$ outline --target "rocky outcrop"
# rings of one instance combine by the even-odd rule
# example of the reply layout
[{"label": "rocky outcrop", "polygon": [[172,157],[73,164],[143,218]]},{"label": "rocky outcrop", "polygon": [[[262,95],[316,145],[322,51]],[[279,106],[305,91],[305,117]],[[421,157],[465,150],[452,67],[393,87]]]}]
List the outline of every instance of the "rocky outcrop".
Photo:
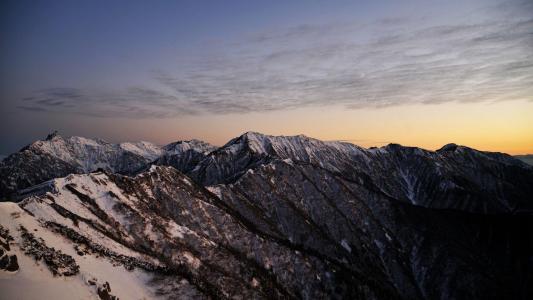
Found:
[{"label": "rocky outcrop", "polygon": [[211,151],[216,147],[198,140],[180,141],[161,147],[148,142],[128,142],[116,144],[97,139],[91,139],[80,137],[62,137],[55,131],[44,140],[37,141],[0,161],[0,200],[18,201],[30,195],[26,189],[31,188],[33,193],[37,190],[33,187],[52,179],[66,176],[70,174],[81,174],[95,171],[99,169],[114,173],[133,175],[148,169],[151,164],[166,165],[172,166],[184,172],[188,172]]},{"label": "rocky outcrop", "polygon": [[19,266],[17,256],[10,253],[11,248],[9,244],[13,241],[13,237],[9,234],[9,230],[0,225],[0,270],[2,271],[9,272],[13,273],[19,271]]},{"label": "rocky outcrop", "polygon": [[374,186],[364,182],[350,180],[332,172],[307,163],[278,160],[247,172],[232,184],[214,186],[210,188],[222,200],[262,231],[338,262],[347,269],[369,277],[374,277],[377,282],[391,282],[401,297],[408,299],[470,299],[520,297],[533,292],[527,283],[533,267],[529,261],[533,250],[532,229],[533,222],[531,216],[510,214],[488,215],[421,207],[390,196]]},{"label": "rocky outcrop", "polygon": [[216,147],[202,141],[193,139],[189,141],[181,141],[169,144],[163,147],[164,153],[154,162],[157,165],[171,166],[184,173],[186,173],[190,171],[211,152],[215,150]]},{"label": "rocky outcrop", "polygon": [[56,133],[52,133],[45,140],[37,141],[4,159],[0,164],[0,199],[15,200],[22,198],[16,193],[24,189],[44,182],[51,179],[62,177],[72,173],[84,173],[96,170],[100,168],[110,171],[127,174],[135,172],[161,155],[161,150],[156,146],[146,142],[113,144],[100,140],[96,140],[79,137],[64,138]]},{"label": "rocky outcrop", "polygon": [[71,256],[64,254],[60,251],[56,251],[53,247],[48,247],[42,239],[37,239],[34,235],[21,225],[19,229],[21,231],[22,243],[20,246],[26,255],[32,256],[37,261],[42,260],[48,267],[54,276],[71,276],[76,275],[79,271],[79,267]]},{"label": "rocky outcrop", "polygon": [[[308,250],[288,241],[261,231],[211,193],[171,167],[154,167],[147,172],[132,178],[123,176],[100,173],[85,175],[73,175],[54,182],[56,193],[31,197],[19,204],[36,218],[44,221],[44,228],[69,239],[73,245],[84,250],[84,256],[98,254],[129,269],[139,267],[149,272],[162,284],[171,280],[186,280],[191,289],[186,293],[218,298],[234,297],[253,298],[322,298],[336,292],[339,296],[363,296],[368,298],[397,297],[393,284],[385,282],[379,283],[376,279],[351,271],[338,262],[327,258],[313,250]],[[169,298],[175,291],[165,284],[159,288]]]},{"label": "rocky outcrop", "polygon": [[437,151],[429,151],[414,147],[404,147],[394,143],[380,148],[366,149],[348,143],[336,142],[325,142],[303,136],[270,136],[249,132],[231,141],[224,146],[212,152],[189,173],[192,178],[205,185],[233,183],[249,170],[276,160],[290,159],[291,161],[307,163],[332,172],[344,178],[370,185],[400,201],[431,208],[453,209],[481,213],[491,213],[512,212],[516,213],[533,212],[533,202],[529,200],[533,194],[533,168],[506,154],[477,151],[464,146],[448,145]]},{"label": "rocky outcrop", "polygon": [[[43,258],[51,270],[77,280],[81,278],[91,294],[102,299],[124,298],[133,282],[147,298],[170,298],[321,299],[325,298],[370,299],[529,299],[533,292],[531,285],[533,246],[532,190],[533,168],[505,154],[484,152],[451,143],[434,152],[392,144],[381,148],[365,149],[348,143],[320,141],[303,136],[277,137],[247,133],[215,150],[198,142],[178,143],[164,150],[177,158],[185,174],[174,167],[148,164],[138,175],[125,175],[106,170],[57,178],[27,190],[20,204],[0,203],[0,223],[16,233],[8,242],[2,237],[3,253],[2,266],[11,261],[10,256]],[[93,264],[112,270],[96,276]],[[9,231],[0,228],[0,237],[9,236]]]}]

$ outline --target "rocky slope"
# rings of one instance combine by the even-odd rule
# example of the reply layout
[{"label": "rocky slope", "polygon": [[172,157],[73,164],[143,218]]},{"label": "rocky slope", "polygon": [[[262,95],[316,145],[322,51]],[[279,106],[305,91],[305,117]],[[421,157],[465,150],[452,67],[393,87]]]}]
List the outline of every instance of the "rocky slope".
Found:
[{"label": "rocky slope", "polygon": [[27,299],[44,298],[69,298],[69,291],[76,291],[78,298],[123,299],[155,298],[172,299],[240,298],[245,299],[321,299],[326,298],[373,299],[529,299],[533,293],[530,283],[533,278],[533,231],[532,198],[533,168],[505,154],[484,152],[451,144],[437,151],[391,145],[367,150],[348,143],[324,142],[303,136],[278,137],[249,132],[216,149],[197,141],[172,144],[163,149],[164,153],[138,175],[121,175],[111,170],[62,177],[32,187],[20,203],[0,203],[0,288],[7,295],[18,295],[22,285]]},{"label": "rocky slope", "polygon": [[184,142],[176,142],[163,147],[159,147],[149,142],[142,142],[113,144],[102,140],[97,140],[74,136],[66,138],[61,136],[55,132],[43,140],[37,141],[4,159],[0,164],[0,198],[15,200],[25,197],[28,192],[23,190],[51,179],[65,176],[72,173],[79,174],[86,173],[100,169],[122,174],[133,174],[146,169],[149,164],[157,160],[159,164],[170,165],[185,171],[200,160],[213,146],[196,140]]},{"label": "rocky slope", "polygon": [[[74,277],[91,291],[90,280],[109,283],[113,292],[115,286],[121,286],[112,279],[122,275],[143,277],[144,294],[154,297],[176,297],[180,295],[202,298],[321,298],[336,294],[340,296],[358,295],[367,298],[398,297],[393,286],[386,282],[378,283],[376,279],[363,277],[347,269],[340,263],[278,237],[262,232],[204,188],[195,184],[188,178],[171,167],[154,167],[150,171],[132,178],[102,173],[83,175],[71,175],[53,182],[55,192],[27,198],[16,207],[13,203],[1,203],[2,223],[13,235],[12,248],[20,248],[17,257],[37,252],[36,257],[46,256],[42,252],[53,247],[48,256],[66,255],[64,259],[51,259],[40,262],[56,277]],[[95,263],[116,265],[113,276],[85,267],[83,263]],[[28,232],[38,241],[37,245],[23,246]],[[54,271],[58,269],[72,270],[67,273]],[[115,295],[121,297],[119,289]]]},{"label": "rocky slope", "polygon": [[527,155],[517,155],[514,157],[530,165],[533,165],[533,155],[529,154]]},{"label": "rocky slope", "polygon": [[163,154],[156,160],[155,164],[160,165],[171,166],[185,173],[190,171],[212,151],[216,150],[216,147],[205,142],[194,139],[189,141],[180,141],[163,146]]},{"label": "rocky slope", "polygon": [[268,136],[252,132],[248,132],[211,153],[189,173],[192,178],[205,185],[224,183],[232,183],[248,170],[277,159],[287,159],[314,165],[350,180],[373,186],[383,192],[401,201],[425,207],[454,209],[466,211],[488,213],[511,212],[532,212],[533,178],[532,167],[506,154],[479,151],[466,147],[449,144],[437,151],[429,151],[413,147],[405,147],[394,144],[379,148],[365,149],[349,143],[335,142],[325,142],[303,136]]},{"label": "rocky slope", "polygon": [[247,172],[233,183],[209,188],[221,199],[264,231],[339,262],[348,269],[368,278],[373,276],[377,282],[390,282],[404,299],[472,299],[503,298],[513,295],[517,298],[532,293],[527,283],[532,267],[533,218],[529,215],[488,215],[421,207],[390,196],[377,188],[364,182],[353,181],[321,168],[306,163],[278,160]]}]

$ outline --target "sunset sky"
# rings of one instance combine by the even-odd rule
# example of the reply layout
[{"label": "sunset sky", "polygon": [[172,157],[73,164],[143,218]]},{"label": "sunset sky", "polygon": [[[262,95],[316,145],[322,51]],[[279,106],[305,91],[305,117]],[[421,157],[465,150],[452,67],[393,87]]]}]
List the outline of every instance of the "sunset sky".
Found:
[{"label": "sunset sky", "polygon": [[169,1],[18,1],[0,2],[0,154],[8,154],[54,130],[62,134],[102,138],[112,142],[145,140],[160,144],[182,139],[197,138],[219,145],[248,130],[277,135],[303,134],[325,140],[343,140],[367,147],[393,143],[435,149],[452,142],[484,150],[518,154],[533,153],[533,1],[452,0],[442,1]]}]

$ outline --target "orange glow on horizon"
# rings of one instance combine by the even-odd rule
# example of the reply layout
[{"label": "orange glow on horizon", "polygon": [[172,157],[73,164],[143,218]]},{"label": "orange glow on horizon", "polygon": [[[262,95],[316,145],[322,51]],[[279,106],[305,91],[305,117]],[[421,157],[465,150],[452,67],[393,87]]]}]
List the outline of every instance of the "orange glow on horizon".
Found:
[{"label": "orange glow on horizon", "polygon": [[[67,122],[72,125],[70,131],[61,134],[103,138],[111,142],[146,140],[162,145],[173,141],[196,138],[220,146],[237,136],[247,131],[254,131],[274,135],[293,135],[302,134],[322,140],[345,140],[364,147],[381,146],[390,143],[396,143],[408,146],[415,146],[430,150],[435,150],[448,143],[455,143],[480,150],[509,153],[513,155],[533,153],[533,101],[508,101],[495,103],[449,103],[437,105],[408,105],[380,108],[351,110],[341,107],[304,108],[292,110],[261,113],[189,116],[169,119],[147,119],[101,118],[94,122],[94,118],[74,116],[57,115],[57,123]],[[44,119],[34,118],[33,122],[37,131],[41,124],[44,128],[52,126]],[[101,136],[94,136],[94,132],[101,132]]]}]

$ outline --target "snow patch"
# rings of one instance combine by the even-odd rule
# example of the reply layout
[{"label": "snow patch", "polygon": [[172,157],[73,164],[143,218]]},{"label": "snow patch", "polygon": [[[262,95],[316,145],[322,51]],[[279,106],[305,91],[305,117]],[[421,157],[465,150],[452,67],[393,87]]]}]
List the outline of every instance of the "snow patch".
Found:
[{"label": "snow patch", "polygon": [[341,246],[347,250],[347,251],[351,253],[352,251],[352,250],[348,243],[346,239],[342,239],[341,242]]}]

